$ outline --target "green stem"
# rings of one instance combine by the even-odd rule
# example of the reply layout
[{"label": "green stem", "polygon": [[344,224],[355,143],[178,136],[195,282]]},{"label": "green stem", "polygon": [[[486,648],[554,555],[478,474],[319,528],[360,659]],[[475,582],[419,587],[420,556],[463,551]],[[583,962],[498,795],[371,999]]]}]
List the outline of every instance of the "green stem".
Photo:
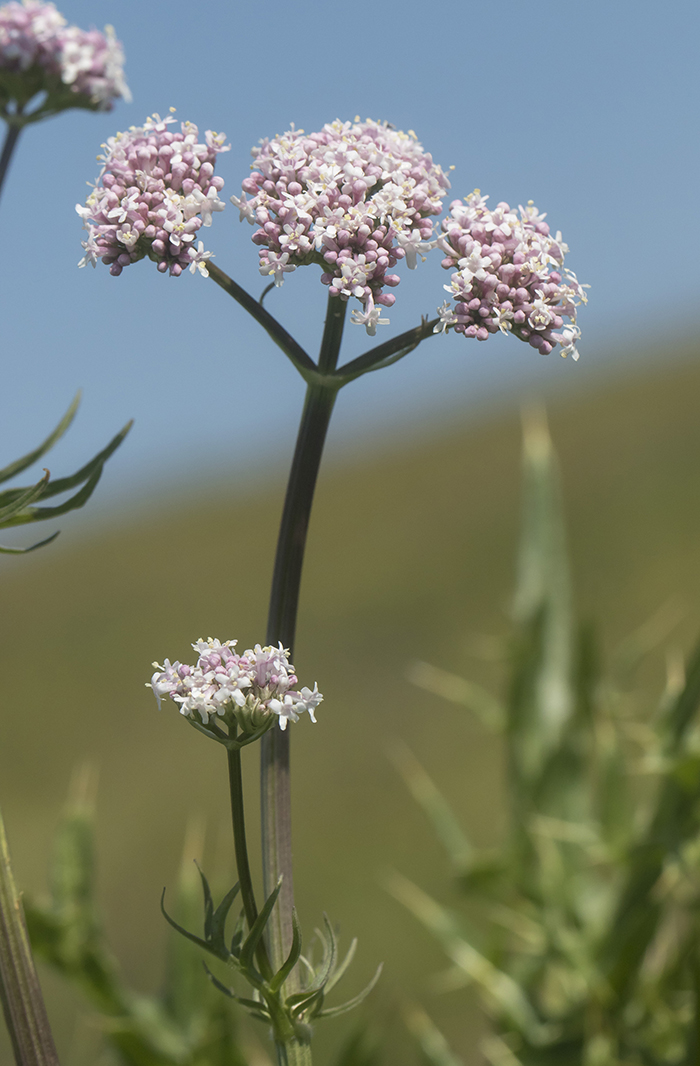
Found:
[{"label": "green stem", "polygon": [[284,1044],[276,1043],[278,1066],[311,1066],[312,1062],[310,1043],[301,1043],[295,1040]]},{"label": "green stem", "polygon": [[0,814],[0,996],[17,1066],[60,1066],[33,960],[21,902],[15,886],[3,822]]},{"label": "green stem", "polygon": [[0,194],[1,194],[4,181],[15,148],[23,125],[15,123],[9,122],[0,160]]},{"label": "green stem", "polygon": [[313,361],[302,347],[266,309],[245,290],[213,263],[207,263],[208,274],[220,287],[237,301],[265,330],[304,377],[317,374],[317,368]]},{"label": "green stem", "polygon": [[[240,750],[228,748],[228,758],[229,780],[235,856],[242,901],[248,928],[252,929],[258,915],[248,857],[246,838],[242,781],[242,770]],[[255,953],[262,976],[269,981],[273,973],[264,941],[262,938]]]},{"label": "green stem", "polygon": [[[331,376],[336,366],[342,337],[346,303],[338,297],[329,297],[326,321],[317,370],[325,379],[308,385],[282,516],[273,575],[266,641],[273,646],[280,642],[293,654],[297,612],[305,546],[312,503],[326,435],[339,385]],[[268,926],[269,943],[273,967],[278,970],[288,953],[292,939],[292,911],[294,903],[291,840],[291,806],[289,733],[275,728],[263,737],[261,748],[261,794],[264,890],[267,898],[283,874],[282,890]],[[286,985],[294,992],[294,972]]]}]

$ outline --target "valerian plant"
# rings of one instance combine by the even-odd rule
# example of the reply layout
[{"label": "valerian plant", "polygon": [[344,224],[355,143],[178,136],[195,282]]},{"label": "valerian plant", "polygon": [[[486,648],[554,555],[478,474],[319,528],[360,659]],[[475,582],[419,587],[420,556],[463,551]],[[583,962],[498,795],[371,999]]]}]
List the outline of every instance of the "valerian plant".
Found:
[{"label": "valerian plant", "polygon": [[[105,264],[114,277],[146,257],[156,263],[158,271],[177,278],[187,271],[212,280],[255,318],[299,372],[308,387],[284,505],[274,566],[266,641],[239,655],[232,640],[196,641],[197,664],[157,663],[150,684],[158,698],[168,696],[196,729],[227,749],[238,882],[216,907],[204,875],[204,936],[178,926],[180,931],[250,984],[248,996],[229,987],[228,993],[270,1027],[280,1063],[310,1063],[313,1019],[342,1009],[324,1006],[324,997],[340,975],[333,927],[326,925],[322,962],[314,966],[305,954],[294,904],[291,852],[289,723],[305,711],[313,718],[321,693],[298,683],[291,663],[306,537],[316,481],[331,415],[340,389],[358,377],[402,359],[428,338],[452,331],[481,341],[498,332],[515,336],[546,356],[556,348],[578,359],[577,306],[586,299],[585,288],[563,264],[568,249],[559,231],[552,237],[544,217],[531,202],[515,211],[504,201],[491,210],[479,190],[451,203],[447,214],[436,228],[450,184],[446,173],[423,148],[413,132],[405,133],[381,121],[333,121],[311,135],[294,128],[253,148],[253,164],[239,195],[231,196],[241,220],[251,223],[266,294],[303,266],[316,266],[329,297],[318,357],[314,359],[262,305],[214,263],[200,235],[224,209],[223,179],[214,172],[227,147],[224,135],[154,113],[143,125],[115,135],[103,145],[102,169],[85,205],[76,206],[87,230],[81,266]],[[403,259],[410,270],[438,249],[450,278],[435,315],[342,365],[340,355],[347,305],[354,302],[350,319],[372,338],[386,324],[401,277],[393,271]],[[261,748],[263,903],[259,908],[246,852],[241,750],[259,740]],[[225,934],[226,918],[240,894],[242,909],[232,934]]]}]

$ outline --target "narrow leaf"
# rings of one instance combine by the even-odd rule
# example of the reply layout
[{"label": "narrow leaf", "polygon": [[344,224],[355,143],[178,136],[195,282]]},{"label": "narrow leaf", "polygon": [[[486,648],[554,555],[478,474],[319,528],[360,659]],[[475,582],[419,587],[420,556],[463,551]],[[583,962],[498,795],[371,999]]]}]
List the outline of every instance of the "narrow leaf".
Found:
[{"label": "narrow leaf", "polygon": [[204,936],[207,943],[212,940],[211,930],[214,910],[213,900],[208,881],[208,880],[197,862],[197,870],[199,874],[202,886],[204,901]]},{"label": "narrow leaf", "polygon": [[164,906],[165,888],[161,897],[161,910],[167,922],[177,931],[183,936],[204,950],[225,962],[229,961],[228,954],[222,956],[216,952],[211,944],[196,935],[191,933],[172,919],[165,910]]},{"label": "narrow leaf", "polygon": [[292,943],[289,954],[285,962],[280,969],[273,977],[269,983],[269,988],[272,993],[276,993],[282,986],[296,964],[300,956],[302,944],[302,932],[295,907],[292,912],[292,924],[293,930]]},{"label": "narrow leaf", "polygon": [[44,494],[50,479],[50,474],[47,469],[44,476],[39,482],[25,490],[11,502],[4,506],[0,506],[0,527],[8,524],[7,520],[14,517],[26,507]]},{"label": "narrow leaf", "polygon": [[[100,465],[83,487],[77,493],[62,504],[52,507],[29,507],[23,513],[4,523],[5,527],[12,527],[37,521],[45,520],[57,517],[75,509],[82,507],[92,494],[101,476],[103,467]],[[47,489],[45,496],[52,495]]]},{"label": "narrow leaf", "polygon": [[443,846],[453,866],[460,872],[467,869],[473,856],[473,849],[449,805],[428,774],[405,744],[398,744],[393,748],[392,757],[395,765],[411,793],[432,824],[438,839]]},{"label": "narrow leaf", "polygon": [[0,470],[0,483],[8,480],[30,466],[45,454],[67,430],[76,414],[80,401],[81,394],[79,390],[68,410],[52,433],[36,449]]},{"label": "narrow leaf", "polygon": [[330,992],[339,982],[346,973],[354,958],[358,942],[357,938],[353,938],[349,948],[342,962],[336,968],[329,978],[326,984],[326,993]]},{"label": "narrow leaf", "polygon": [[413,1006],[405,1010],[404,1015],[407,1027],[418,1042],[423,1053],[431,1066],[463,1066],[462,1060],[456,1057],[449,1047],[444,1036],[424,1011],[419,1006]]},{"label": "narrow leaf", "polygon": [[282,876],[263,906],[241,949],[240,958],[241,967],[247,971],[251,969],[254,955],[281,889]]},{"label": "narrow leaf", "polygon": [[521,987],[506,973],[502,971],[464,939],[450,913],[409,881],[397,874],[393,874],[388,883],[389,891],[413,913],[440,941],[449,958],[480,988],[501,1017],[505,1018],[530,1040],[538,1043],[542,1038],[544,1029]]},{"label": "narrow leaf", "polygon": [[60,531],[56,531],[54,534],[26,548],[0,546],[0,553],[7,554],[26,554],[50,543],[58,537]]},{"label": "narrow leaf", "polygon": [[378,981],[382,972],[383,964],[380,964],[371,980],[365,988],[353,998],[336,1007],[328,1008],[323,1009],[316,1014],[316,1017],[334,1017],[348,1012],[361,1004],[374,988]]},{"label": "narrow leaf", "polygon": [[112,439],[107,446],[98,453],[86,464],[74,474],[64,478],[55,479],[50,485],[46,493],[47,497],[57,495],[73,488],[91,478],[96,471],[102,468],[107,460],[121,444],[133,425],[133,420],[130,420]]},{"label": "narrow leaf", "polygon": [[208,939],[211,939],[212,943],[218,948],[220,944],[222,950],[226,950],[224,937],[225,925],[232,904],[241,889],[238,881],[229,891],[225,896],[214,913],[210,925],[210,933]]}]

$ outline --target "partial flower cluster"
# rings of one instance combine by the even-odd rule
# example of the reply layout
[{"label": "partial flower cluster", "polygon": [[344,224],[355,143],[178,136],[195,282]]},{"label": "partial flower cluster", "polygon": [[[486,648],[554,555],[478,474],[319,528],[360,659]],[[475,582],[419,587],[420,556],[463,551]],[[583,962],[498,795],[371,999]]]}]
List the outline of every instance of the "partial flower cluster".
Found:
[{"label": "partial flower cluster", "polygon": [[377,305],[392,306],[396,298],[382,289],[398,285],[400,277],[388,272],[404,257],[412,270],[416,265],[418,255],[434,247],[432,216],[441,213],[443,192],[450,187],[447,177],[410,131],[408,135],[381,122],[333,122],[310,135],[294,128],[252,150],[255,160],[250,177],[244,180],[242,197],[231,197],[244,219],[259,227],[251,238],[260,248],[260,273],[281,285],[285,274],[304,264],[317,263],[324,269],[321,279],[332,295],[348,300],[353,295],[363,304],[363,312],[353,311],[353,322],[364,325],[371,336],[383,322]]},{"label": "partial flower cluster", "polygon": [[200,240],[195,247],[195,238],[201,226],[211,226],[213,212],[222,211],[225,205],[218,195],[224,183],[222,178],[213,176],[217,153],[230,150],[224,143],[225,135],[206,131],[204,143],[200,143],[198,126],[184,121],[179,131],[168,129],[176,120],[171,116],[163,119],[155,113],[142,127],[133,127],[109,139],[99,160],[104,164],[96,186],[87,199],[85,206],[75,205],[89,234],[83,245],[86,253],[78,266],[96,265],[98,259],[110,266],[110,274],[119,275],[124,267],[147,256],[157,263],[157,270],[177,276],[188,267],[207,276],[206,261],[211,255]]},{"label": "partial flower cluster", "polygon": [[95,30],[85,31],[76,26],[69,26],[53,4],[35,0],[14,1],[0,7],[0,109],[5,109],[11,99],[22,106],[38,93],[45,92],[48,99],[38,112],[51,112],[73,106],[87,107],[99,110],[110,110],[114,100],[120,97],[131,99],[123,74],[124,54],[111,26],[107,26],[104,33]]},{"label": "partial flower cluster", "polygon": [[456,200],[450,206],[450,217],[442,222],[443,234],[437,243],[444,252],[443,267],[454,271],[449,284],[444,287],[456,303],[446,301],[438,310],[440,321],[434,332],[451,329],[482,341],[497,331],[511,332],[544,354],[549,354],[558,343],[563,357],[569,354],[576,360],[579,356],[576,346],[581,331],[576,324],[576,308],[582,302],[587,302],[586,286],[579,283],[574,273],[563,266],[568,249],[559,231],[553,238],[544,217],[531,202],[517,214],[503,201],[492,210],[486,206],[487,199],[477,189],[464,200]]},{"label": "partial flower cluster", "polygon": [[285,729],[289,720],[296,721],[305,710],[315,723],[314,711],[323,699],[315,683],[313,690],[307,687],[297,688],[298,680],[284,648],[262,647],[258,644],[239,655],[233,650],[237,642],[233,640],[222,643],[210,637],[207,641],[201,639],[191,646],[200,655],[195,666],[165,660],[163,665],[154,662],[155,671],[149,685],[153,690],[159,705],[162,696],[168,696],[179,705],[181,714],[206,727],[222,718],[230,723],[234,720],[246,734],[262,730],[277,718],[281,729]]}]

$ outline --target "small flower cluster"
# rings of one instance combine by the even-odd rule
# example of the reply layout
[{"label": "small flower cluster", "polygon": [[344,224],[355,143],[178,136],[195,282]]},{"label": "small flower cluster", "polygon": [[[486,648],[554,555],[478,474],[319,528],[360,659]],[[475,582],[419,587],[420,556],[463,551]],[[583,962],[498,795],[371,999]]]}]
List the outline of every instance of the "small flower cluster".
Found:
[{"label": "small flower cluster", "polygon": [[242,182],[243,196],[230,198],[239,209],[241,218],[259,226],[252,239],[260,248],[260,273],[281,285],[285,274],[304,264],[317,263],[324,269],[321,279],[332,295],[348,300],[352,295],[363,303],[363,312],[353,311],[352,320],[374,335],[377,325],[385,323],[376,305],[392,306],[396,297],[383,291],[384,286],[396,286],[401,279],[388,271],[403,257],[411,269],[415,268],[418,255],[434,247],[432,219],[442,210],[441,196],[450,184],[444,172],[423,149],[413,133],[406,134],[382,123],[356,119],[354,123],[337,120],[309,135],[293,128],[253,149],[252,174]]},{"label": "small flower cluster", "polygon": [[213,212],[222,211],[225,205],[218,195],[225,181],[214,175],[216,155],[231,148],[224,144],[225,135],[206,131],[204,144],[200,143],[197,125],[187,122],[182,123],[180,132],[167,129],[176,120],[153,114],[142,127],[133,127],[109,139],[99,160],[104,164],[96,186],[87,199],[86,206],[75,205],[90,236],[82,243],[86,253],[78,266],[95,265],[98,259],[109,265],[111,274],[119,275],[124,267],[147,256],[157,263],[157,270],[177,276],[188,267],[207,276],[206,260],[211,256],[200,241],[195,249],[195,236],[202,225],[210,227]]},{"label": "small flower cluster", "polygon": [[116,40],[113,28],[107,25],[104,34],[96,30],[85,31],[75,26],[69,26],[53,4],[35,0],[25,0],[21,3],[14,1],[0,7],[0,107],[4,108],[11,99],[23,105],[39,92],[46,92],[48,97],[44,110],[53,111],[72,106],[79,106],[102,110],[110,110],[114,100],[120,97],[130,100],[130,94],[123,75],[124,56],[121,44]]},{"label": "small flower cluster", "polygon": [[315,683],[313,691],[306,687],[297,690],[298,680],[284,648],[263,647],[257,645],[240,656],[233,650],[237,642],[233,640],[222,643],[210,637],[206,642],[201,639],[191,646],[200,655],[194,667],[176,662],[153,663],[156,670],[148,686],[152,688],[160,706],[160,698],[167,695],[180,706],[180,713],[194,721],[198,718],[205,727],[219,718],[233,720],[248,734],[271,724],[277,716],[281,730],[285,730],[288,720],[296,721],[305,710],[315,723],[314,711],[323,699]]},{"label": "small flower cluster", "polygon": [[[482,341],[495,332],[511,332],[544,354],[549,354],[557,343],[561,345],[561,355],[579,359],[576,343],[581,333],[576,323],[576,307],[587,300],[585,288],[570,270],[563,268],[564,256],[569,250],[559,231],[553,238],[543,215],[530,203],[517,214],[503,201],[490,211],[478,189],[464,200],[456,200],[450,206],[450,217],[442,222],[443,234],[437,244],[446,253],[441,266],[454,271],[449,285],[443,286],[457,303],[445,302],[438,310],[440,321],[434,332],[451,329]],[[572,324],[564,325],[563,318],[568,318]]]}]

